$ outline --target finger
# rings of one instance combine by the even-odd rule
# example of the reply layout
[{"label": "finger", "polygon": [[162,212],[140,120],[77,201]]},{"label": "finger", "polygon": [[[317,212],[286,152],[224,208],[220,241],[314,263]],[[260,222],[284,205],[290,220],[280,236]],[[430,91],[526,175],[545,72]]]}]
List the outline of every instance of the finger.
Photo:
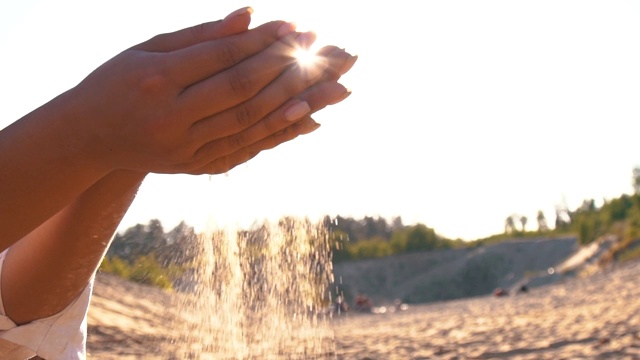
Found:
[{"label": "finger", "polygon": [[337,83],[323,82],[308,89],[296,98],[292,99],[262,120],[245,130],[229,136],[206,144],[199,149],[196,154],[196,159],[202,162],[215,157],[225,156],[252,145],[287,128],[310,114],[327,106],[341,101],[351,94],[343,85]]},{"label": "finger", "polygon": [[253,11],[252,7],[246,7],[234,11],[222,20],[215,21],[201,24],[170,33],[158,35],[134,47],[131,49],[154,52],[169,52],[188,47],[199,43],[218,39],[245,31],[248,29]]},{"label": "finger", "polygon": [[305,117],[300,121],[262,140],[255,143],[248,147],[239,150],[229,155],[219,158],[204,166],[197,169],[193,170],[192,174],[219,174],[227,172],[237,166],[248,161],[256,156],[261,152],[265,150],[271,149],[281,144],[292,140],[301,135],[308,134],[318,129],[321,126],[310,117]]},{"label": "finger", "polygon": [[167,59],[167,65],[171,72],[173,79],[181,86],[185,88],[210,77],[247,59],[271,46],[279,39],[295,31],[294,24],[278,21],[274,21],[262,25],[256,28],[237,34],[209,41],[199,43],[170,53]]},{"label": "finger", "polygon": [[327,46],[318,51],[316,55],[326,57],[328,60],[328,65],[324,75],[323,79],[328,80],[336,81],[353,67],[358,58],[348,53],[343,49],[333,46]]},{"label": "finger", "polygon": [[343,49],[333,45],[327,45],[329,46],[325,46],[318,50],[316,53],[318,56],[324,56],[326,57],[333,53],[333,52],[343,50]]},{"label": "finger", "polygon": [[[320,62],[311,67],[303,69],[292,63],[291,50],[293,46],[284,42],[277,42],[261,53],[207,80],[186,89],[180,96],[180,106],[190,112],[192,118],[201,119],[193,124],[191,131],[194,135],[194,140],[200,144],[236,133],[250,126],[319,79],[322,74],[324,64]],[[307,41],[305,33],[296,37],[296,41]]]},{"label": "finger", "polygon": [[[322,126],[313,120],[309,115],[298,122],[260,141],[253,144],[246,149],[242,150],[247,154],[252,155],[251,158],[256,156],[259,152],[271,149],[286,142],[293,140],[299,136],[308,134],[316,130]],[[232,154],[230,159],[234,159],[235,154]]]},{"label": "finger", "polygon": [[312,86],[299,96],[297,98],[306,101],[310,106],[312,114],[326,107],[327,106],[336,104],[346,99],[351,95],[351,91],[344,86],[342,84],[330,81],[323,81]]}]

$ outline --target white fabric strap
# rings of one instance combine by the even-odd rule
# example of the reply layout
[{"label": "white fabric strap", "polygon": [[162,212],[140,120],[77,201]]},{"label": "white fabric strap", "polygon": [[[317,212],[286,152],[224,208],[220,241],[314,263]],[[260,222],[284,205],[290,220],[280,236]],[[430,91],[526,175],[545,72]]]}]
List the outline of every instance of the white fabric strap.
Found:
[{"label": "white fabric strap", "polygon": [[[50,317],[33,321],[24,325],[18,326],[6,315],[0,292],[0,339],[31,351],[31,356],[37,355],[45,359],[57,359],[74,360],[86,358],[87,314],[91,296],[93,283],[93,278],[77,299],[61,312]],[[0,291],[1,287],[2,267],[6,251],[0,254]],[[0,358],[5,360],[4,354],[0,351]]]}]

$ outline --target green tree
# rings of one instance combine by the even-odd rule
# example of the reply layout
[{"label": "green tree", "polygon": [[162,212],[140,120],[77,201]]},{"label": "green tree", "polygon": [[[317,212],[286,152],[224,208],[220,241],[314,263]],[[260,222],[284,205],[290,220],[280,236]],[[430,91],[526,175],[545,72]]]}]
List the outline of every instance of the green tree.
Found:
[{"label": "green tree", "polygon": [[608,224],[612,224],[617,221],[623,220],[627,217],[627,213],[634,205],[634,201],[632,196],[626,195],[622,195],[621,197],[613,199],[605,203],[602,208],[603,215],[604,221]]},{"label": "green tree", "polygon": [[521,216],[520,218],[520,222],[522,226],[522,231],[523,233],[526,232],[526,226],[528,219],[526,216]]},{"label": "green tree", "polygon": [[166,271],[155,259],[151,254],[147,256],[142,256],[137,258],[133,264],[131,273],[128,278],[133,281],[141,283],[160,287],[166,289],[172,289],[172,283]]},{"label": "green tree", "polygon": [[508,216],[505,220],[505,234],[510,234],[514,232],[515,226],[514,221],[512,216]]},{"label": "green tree", "polygon": [[99,271],[107,273],[111,273],[113,272],[113,268],[111,262],[108,257],[105,256],[102,260],[100,265],[99,267]]},{"label": "green tree", "polygon": [[406,247],[406,251],[409,252],[429,250],[432,250],[440,248],[440,244],[439,239],[434,230],[429,228],[422,224],[418,224],[410,229],[407,234]]},{"label": "green tree", "polygon": [[358,259],[377,258],[382,257],[389,256],[393,254],[392,248],[389,242],[381,238],[375,238],[367,240],[361,241],[354,244],[350,248],[350,253],[354,258]]},{"label": "green tree", "polygon": [[116,256],[112,257],[105,257],[102,262],[100,269],[101,271],[115,275],[120,277],[127,278],[131,275],[131,266],[127,262]]},{"label": "green tree", "polygon": [[629,212],[629,216],[627,220],[627,225],[624,236],[625,236],[624,241],[629,242],[633,242],[640,239],[640,207],[634,206]]},{"label": "green tree", "polygon": [[394,254],[401,254],[407,252],[407,239],[408,229],[400,229],[395,231],[394,230],[390,243],[390,245]]}]

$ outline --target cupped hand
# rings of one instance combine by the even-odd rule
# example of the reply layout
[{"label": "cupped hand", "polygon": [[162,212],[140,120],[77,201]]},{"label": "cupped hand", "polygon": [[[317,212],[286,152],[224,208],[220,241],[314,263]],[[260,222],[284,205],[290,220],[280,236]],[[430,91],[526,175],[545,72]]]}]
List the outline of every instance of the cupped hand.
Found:
[{"label": "cupped hand", "polygon": [[[184,44],[185,32],[193,32],[193,29],[161,36],[165,39],[156,38],[127,50],[105,63],[69,92],[68,98],[74,114],[68,126],[76,126],[79,134],[87,134],[83,150],[90,154],[108,170],[120,168],[148,172],[173,173],[188,172],[203,165],[207,160],[195,156],[199,148],[209,141],[228,135],[219,131],[237,132],[249,126],[254,119],[252,114],[238,106],[259,94],[264,88],[283,74],[293,60],[290,51],[292,45],[310,36],[296,33],[292,25],[281,21],[270,22],[253,29],[243,31],[239,25],[236,33],[226,36],[230,26],[223,21],[209,26],[220,29],[220,36],[214,36],[209,40]],[[306,77],[289,75],[286,80],[275,82],[282,86],[270,92],[288,100],[312,81]],[[220,113],[224,113],[226,121],[218,121],[223,130],[214,129],[205,135],[193,124],[205,122]],[[252,103],[253,108],[260,113],[273,110],[283,104],[271,100]],[[235,106],[234,115],[228,115]]]},{"label": "cupped hand", "polygon": [[[334,46],[322,50],[316,63],[303,69],[295,64],[293,54],[294,48],[309,46],[316,37],[311,33],[296,33],[292,24],[279,21],[264,24],[248,31],[251,10],[242,9],[223,20],[157,36],[120,54],[96,70],[74,89],[78,116],[90,137],[85,150],[93,154],[108,169],[127,169],[146,172],[199,174],[224,172],[267,148],[309,131],[318,126],[306,115],[344,97],[345,88],[335,85],[343,66],[352,56]],[[324,82],[334,82],[330,92],[326,85],[313,87]],[[322,89],[329,92],[323,96],[317,96]],[[316,97],[310,104],[303,99]],[[299,124],[292,124],[291,120],[301,120]],[[295,97],[299,99],[294,103],[289,102]]]},{"label": "cupped hand", "polygon": [[250,160],[261,152],[275,147],[297,137],[314,131],[321,126],[312,119],[311,115],[327,106],[341,102],[352,93],[341,84],[337,82],[341,76],[350,70],[357,60],[357,56],[353,56],[345,51],[334,46],[328,46],[317,52],[318,60],[323,61],[327,65],[319,81],[288,101],[282,106],[259,121],[249,128],[241,132],[209,143],[202,150],[218,156],[212,161],[204,166],[193,171],[194,174],[215,174],[227,172],[236,166]]}]

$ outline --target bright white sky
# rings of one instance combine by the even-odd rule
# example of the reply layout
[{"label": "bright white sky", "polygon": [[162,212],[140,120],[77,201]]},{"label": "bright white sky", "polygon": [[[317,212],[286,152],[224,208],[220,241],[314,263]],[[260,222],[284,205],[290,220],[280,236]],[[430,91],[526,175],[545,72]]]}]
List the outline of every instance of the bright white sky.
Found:
[{"label": "bright white sky", "polygon": [[504,219],[513,212],[529,216],[529,228],[534,229],[536,211],[543,210],[552,224],[555,205],[565,201],[574,210],[585,198],[608,199],[631,191],[632,168],[640,163],[640,3],[634,0],[440,1],[419,2],[399,0],[369,7],[358,1],[259,1],[254,4],[236,1],[94,1],[66,0],[58,1],[20,0],[0,3],[0,129],[74,85],[114,54],[153,35],[220,18],[241,6],[252,5],[255,10],[253,26],[274,19],[294,20],[303,29],[316,30],[321,43],[339,45],[360,56],[357,64],[342,82],[354,91],[349,100],[318,113],[316,119],[324,125],[316,132],[261,155],[226,175],[211,177],[152,175],[147,179],[120,229],[158,217],[168,230],[183,220],[201,230],[209,226],[247,225],[256,220],[287,215],[306,216],[317,220],[324,215],[402,217],[406,224],[421,222],[450,238],[473,239],[504,231]]}]

